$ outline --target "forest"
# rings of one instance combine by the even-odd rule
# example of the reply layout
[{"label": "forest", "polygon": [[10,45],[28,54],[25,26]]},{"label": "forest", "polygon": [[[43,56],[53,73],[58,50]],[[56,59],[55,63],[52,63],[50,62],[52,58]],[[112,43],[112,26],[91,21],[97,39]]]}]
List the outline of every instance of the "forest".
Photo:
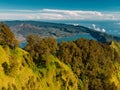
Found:
[{"label": "forest", "polygon": [[[25,48],[24,49],[20,49],[18,40],[15,38],[14,33],[10,30],[8,26],[2,23],[0,25],[0,45],[3,49],[4,50],[8,50],[5,48],[9,48],[10,58],[9,56],[8,61],[3,56],[4,60],[2,59],[1,58],[0,65],[1,63],[0,71],[5,73],[3,77],[0,73],[0,80],[5,79],[5,77],[9,78],[6,84],[8,82],[7,86],[1,83],[0,87],[3,90],[119,90],[120,88],[120,52],[119,54],[120,47],[118,42],[114,42],[113,46],[113,42],[107,43],[102,43],[97,41],[84,39],[85,38],[81,38],[77,40],[68,42],[63,42],[57,43],[56,39],[52,37],[44,37],[44,38],[38,35],[29,35],[27,38],[27,44]],[[18,80],[21,82],[24,81],[29,83],[24,85],[17,83],[11,84],[9,80],[13,80],[11,79]],[[30,78],[26,81],[24,79],[26,78],[17,78],[27,73],[27,69],[32,74],[28,74]],[[21,72],[23,67],[23,69],[27,68],[26,71],[25,72]],[[28,54],[24,55],[23,56],[23,52]],[[0,53],[0,58],[2,55],[2,53]],[[22,66],[19,67],[19,65],[20,63]],[[27,74],[26,76],[22,76],[27,78]],[[18,66],[20,69],[18,71]],[[15,72],[17,73],[19,74],[15,74]],[[17,49],[19,48],[20,50]],[[49,73],[54,73],[52,74]],[[64,76],[66,75],[67,77]]]}]

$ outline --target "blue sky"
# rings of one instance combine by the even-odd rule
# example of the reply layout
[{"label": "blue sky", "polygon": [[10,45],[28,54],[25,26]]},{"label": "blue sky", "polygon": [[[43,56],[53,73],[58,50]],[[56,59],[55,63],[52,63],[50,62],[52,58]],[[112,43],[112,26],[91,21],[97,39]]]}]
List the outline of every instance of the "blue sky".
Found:
[{"label": "blue sky", "polygon": [[96,10],[105,11],[103,10],[108,11],[119,10],[120,8],[120,0],[0,0],[0,8],[3,9],[34,9],[32,10],[37,9],[49,8],[54,9],[67,9],[72,10],[70,9],[75,10]]},{"label": "blue sky", "polygon": [[96,19],[101,20],[110,20],[108,19],[119,20],[120,18],[120,0],[0,0],[0,19],[12,19],[10,20],[23,19],[42,20],[49,20],[47,19],[54,20],[69,20],[73,19],[78,20],[92,20]]}]

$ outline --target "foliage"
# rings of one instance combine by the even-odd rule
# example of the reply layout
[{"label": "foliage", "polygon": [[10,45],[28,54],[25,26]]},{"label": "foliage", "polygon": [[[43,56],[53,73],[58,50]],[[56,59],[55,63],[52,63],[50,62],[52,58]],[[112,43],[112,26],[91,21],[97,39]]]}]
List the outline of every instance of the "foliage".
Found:
[{"label": "foliage", "polygon": [[12,33],[8,26],[2,23],[0,23],[0,44],[3,45],[7,45],[11,47],[12,48],[16,47],[17,45],[18,47],[18,42],[15,37],[13,31]]},{"label": "foliage", "polygon": [[0,89],[4,90],[8,89],[9,90],[15,90],[19,89],[26,90],[119,90],[120,86],[120,60],[119,62],[120,54],[120,47],[119,43],[113,42],[112,41],[111,45],[98,42],[92,40],[80,39],[70,42],[64,42],[57,44],[56,40],[53,38],[49,37],[45,37],[30,35],[27,39],[27,46],[25,47],[25,51],[17,47],[17,41],[14,36],[14,35],[9,29],[7,26],[1,23],[0,26],[0,66]]},{"label": "foliage", "polygon": [[[98,90],[114,90],[118,89],[115,87],[117,87],[115,83],[110,81],[112,76],[111,72],[112,73],[114,73],[114,68],[113,63],[115,62],[119,62],[119,59],[120,57],[117,52],[113,49],[107,44],[105,44],[91,40],[81,39],[71,42],[65,42],[59,43],[59,48],[57,49],[57,45],[55,41],[52,42],[52,38],[42,38],[40,37],[36,39],[35,35],[33,40],[33,36],[30,37],[32,37],[30,41],[33,43],[29,44],[31,42],[27,41],[29,42],[26,48],[26,51],[28,46],[32,48],[33,48],[34,56],[31,52],[33,51],[29,51],[36,61],[35,62],[39,67],[43,66],[46,67],[46,65],[49,66],[49,65],[51,62],[50,60],[49,62],[49,56],[47,60],[47,58],[50,54],[57,55],[58,58],[67,65],[71,67],[72,70],[82,82],[83,84],[83,88],[80,89]],[[48,62],[49,64],[47,64],[45,63]],[[50,51],[54,51],[54,53],[52,52]],[[58,67],[60,66],[58,65],[57,65]],[[33,44],[34,42],[34,46]],[[55,46],[56,48],[54,48]],[[31,48],[30,50],[32,50]],[[37,52],[37,56],[36,54]]]},{"label": "foliage", "polygon": [[[110,80],[112,76],[111,73],[114,73],[114,69],[113,62],[119,62],[119,58],[120,58],[118,54],[117,54],[115,50],[111,49],[111,47],[109,45],[100,43],[92,40],[80,39],[77,40],[72,42],[64,42],[59,44],[58,58],[63,62],[70,66],[72,66],[71,67],[73,71],[78,77],[80,79],[83,81],[84,85],[84,89],[86,85],[87,87],[88,85],[88,89],[91,90],[108,90],[108,87],[110,90],[115,90],[116,87],[113,81],[113,84],[111,84]],[[86,81],[88,82],[84,82],[84,81],[88,80]],[[111,89],[110,88],[111,85]]]},{"label": "foliage", "polygon": [[1,45],[0,47],[0,83],[0,89],[3,90],[68,90],[66,89],[73,90],[79,90],[77,89],[78,84],[78,80],[74,73],[72,72],[71,68],[66,65],[59,60],[55,57],[52,55],[50,55],[50,64],[45,67],[40,68],[36,67],[32,61],[32,59],[30,55],[25,51],[19,48],[12,49],[8,47],[4,48]]},{"label": "foliage", "polygon": [[38,67],[47,66],[45,65],[49,64],[50,60],[49,62],[50,58],[49,59],[50,54],[51,54],[55,55],[58,47],[57,48],[57,43],[55,39],[50,37],[43,38],[39,36],[35,36],[31,35],[29,37],[28,35],[27,41],[28,43],[26,47],[25,46],[25,50],[29,52],[33,58],[35,63]]}]

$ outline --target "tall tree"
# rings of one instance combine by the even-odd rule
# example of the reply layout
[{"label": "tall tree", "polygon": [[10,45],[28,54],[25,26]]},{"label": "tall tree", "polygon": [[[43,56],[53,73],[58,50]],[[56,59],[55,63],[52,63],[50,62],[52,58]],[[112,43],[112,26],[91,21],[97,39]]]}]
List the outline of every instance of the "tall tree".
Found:
[{"label": "tall tree", "polygon": [[16,47],[17,45],[18,47],[18,43],[17,39],[16,39],[14,34],[6,24],[2,23],[0,23],[0,44],[3,45],[7,45],[11,47],[12,48]]}]

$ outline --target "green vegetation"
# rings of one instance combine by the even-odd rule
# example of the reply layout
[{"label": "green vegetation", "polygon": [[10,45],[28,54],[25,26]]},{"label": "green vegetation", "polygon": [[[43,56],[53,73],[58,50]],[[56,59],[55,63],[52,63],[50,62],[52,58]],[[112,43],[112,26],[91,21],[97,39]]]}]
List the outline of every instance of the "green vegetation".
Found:
[{"label": "green vegetation", "polygon": [[[62,42],[58,44],[57,43],[55,39],[50,37],[44,37],[31,35],[27,38],[27,42],[28,42],[24,50],[18,47],[17,48],[16,40],[17,41],[12,33],[7,26],[3,24],[0,28],[2,27],[2,33],[1,31],[0,33],[1,37],[0,38],[0,73],[0,89],[3,90],[120,90],[120,60],[119,62],[120,56],[120,44],[117,42],[111,42],[111,44],[105,44],[91,40],[83,39],[79,39],[75,41],[69,42]],[[11,38],[11,40],[6,40],[6,38],[3,38],[4,35]],[[3,32],[3,31],[7,31],[11,32],[11,35],[5,34],[8,32],[4,33]],[[14,42],[11,42],[12,39],[16,41]],[[3,26],[6,27],[7,28],[3,28]]]},{"label": "green vegetation", "polygon": [[27,46],[26,46],[25,50],[29,52],[33,59],[35,64],[38,66],[36,67],[43,67],[47,66],[50,62],[50,59],[49,58],[51,54],[54,55],[55,55],[58,47],[57,48],[57,43],[55,39],[53,38],[48,37],[44,38],[40,37],[41,36],[36,36],[30,35],[27,40],[28,42]]},{"label": "green vegetation", "polygon": [[[0,84],[0,89],[3,90],[69,90],[77,90],[78,88],[78,79],[76,76],[69,67],[57,59],[58,58],[52,55],[55,55],[56,50],[51,46],[54,45],[54,39],[47,38],[43,40],[41,39],[37,39],[43,42],[43,44],[39,44],[37,40],[35,43],[38,47],[35,46],[35,53],[31,53],[31,49],[26,48],[28,49],[26,50],[30,50],[30,54],[27,52],[17,47],[13,48],[10,47],[12,46],[6,45],[0,45]],[[50,48],[49,52],[47,54],[50,53],[49,57],[50,58],[46,59],[46,49],[47,48],[48,49],[48,47]],[[44,61],[48,60],[49,59],[49,64],[44,63],[40,64],[43,60],[44,58]],[[50,39],[52,43],[45,44],[45,42],[49,41]],[[38,51],[38,56],[35,55],[37,55],[36,50],[37,52],[37,48],[42,50]],[[40,60],[38,64],[37,65],[36,60]],[[47,47],[46,48],[45,49],[43,45],[47,45]],[[28,44],[27,48],[29,46]],[[42,58],[39,57],[43,56],[42,57]],[[53,39],[53,43],[52,41]],[[57,47],[56,48],[57,50]],[[46,67],[43,67],[44,66]]]},{"label": "green vegetation", "polygon": [[[78,80],[77,78],[69,67],[63,63],[58,60],[58,59],[51,55],[50,58],[51,61],[49,65],[44,68],[37,68],[32,61],[32,59],[29,55],[28,53],[23,50],[19,48],[17,48],[14,50],[13,50],[8,47],[7,46],[7,50],[1,46],[0,47],[0,72],[1,70],[0,77],[0,89],[5,90],[9,89],[7,88],[12,88],[9,90],[66,90],[66,88],[69,88],[71,90],[75,89],[77,90],[77,86]],[[13,58],[13,56],[15,57],[17,58]]]},{"label": "green vegetation", "polygon": [[0,23],[0,45],[7,45],[11,47],[12,48],[16,47],[18,44],[18,42],[15,37],[13,33],[14,32],[10,32],[12,31],[8,28],[8,26],[2,23]]},{"label": "green vegetation", "polygon": [[73,42],[64,42],[59,45],[58,58],[63,62],[70,66],[73,71],[83,83],[84,87],[84,89],[95,90],[117,90],[115,89],[119,87],[118,83],[116,86],[116,82],[111,82],[111,77],[112,79],[114,75],[115,76],[116,71],[119,71],[115,69],[114,63],[116,63],[118,67],[119,63],[119,59],[120,57],[117,52],[108,45],[104,44],[94,41],[92,41],[84,39],[79,39],[77,40]]}]

